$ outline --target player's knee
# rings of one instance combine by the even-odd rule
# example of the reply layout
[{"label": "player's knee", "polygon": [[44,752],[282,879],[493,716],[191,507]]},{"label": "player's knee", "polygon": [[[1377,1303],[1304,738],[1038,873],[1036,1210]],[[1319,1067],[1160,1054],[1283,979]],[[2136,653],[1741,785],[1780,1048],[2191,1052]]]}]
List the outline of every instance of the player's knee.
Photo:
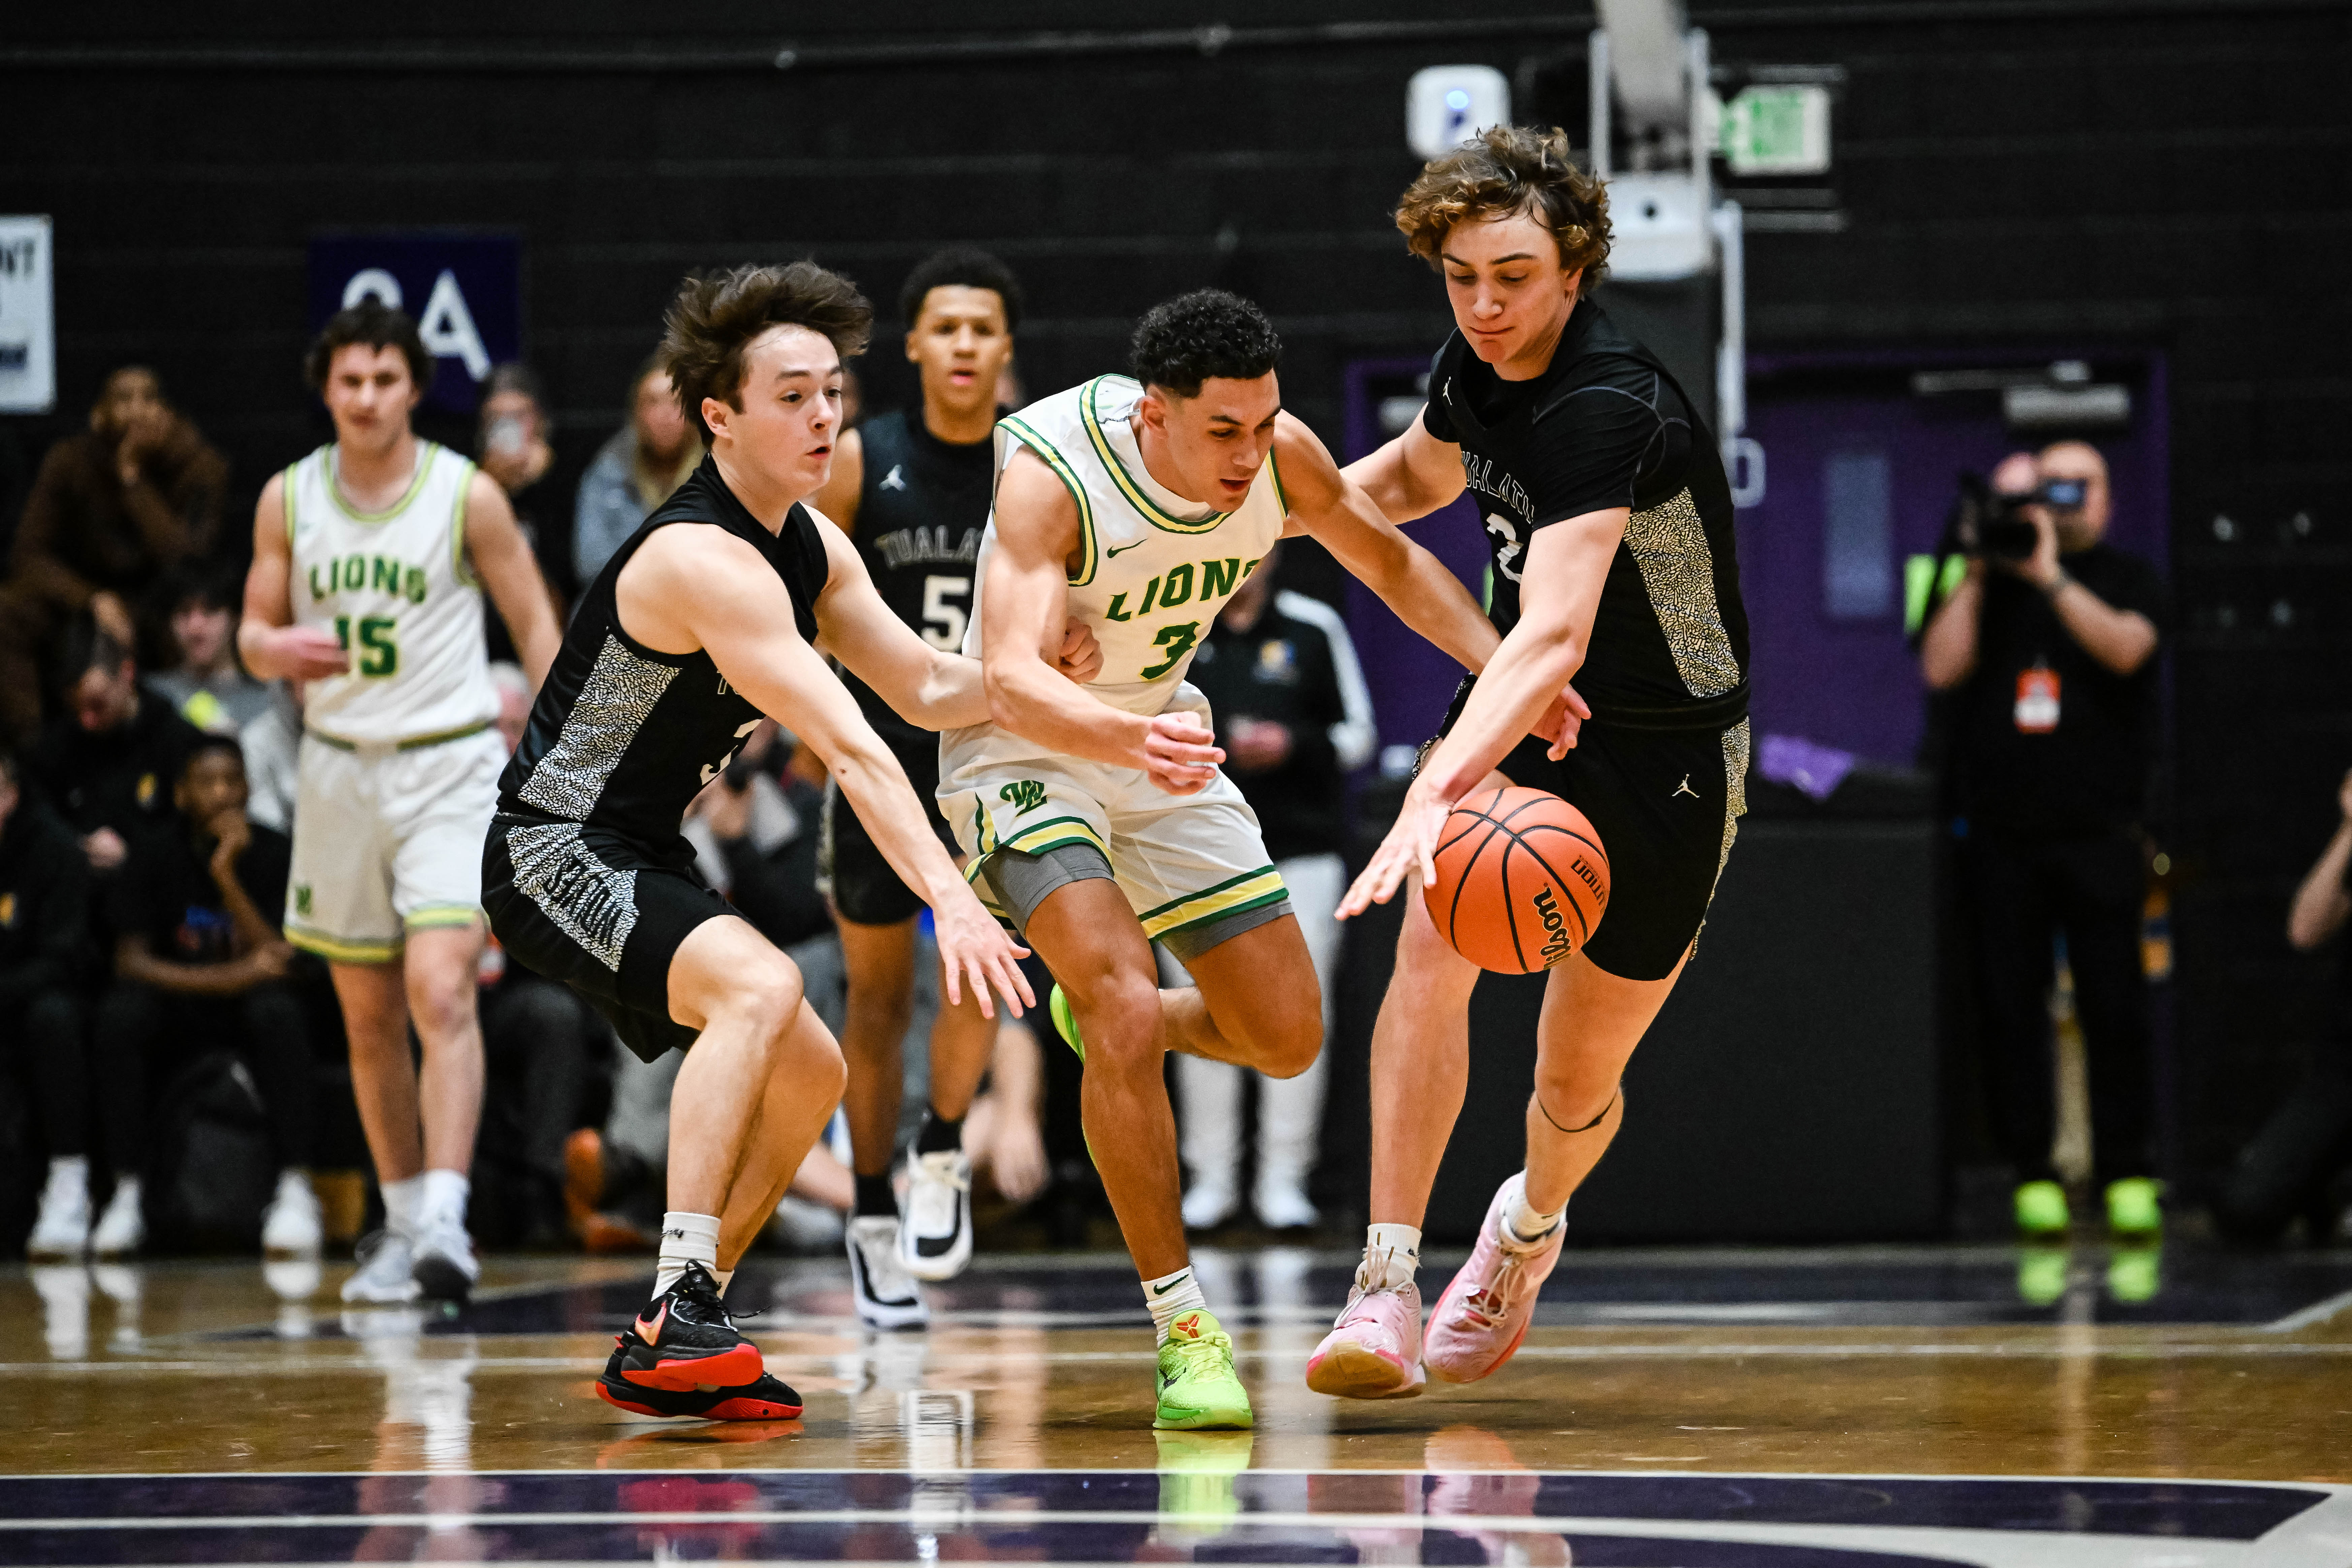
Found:
[{"label": "player's knee", "polygon": [[1555,1122],[1579,1128],[1604,1114],[1620,1093],[1617,1074],[1574,1060],[1551,1063],[1538,1062],[1533,1089],[1544,1112]]},{"label": "player's knee", "polygon": [[415,988],[410,998],[411,1017],[421,1043],[430,1051],[441,1041],[455,1038],[475,1022],[477,1003],[476,984],[469,975],[462,984],[455,984],[436,975]]},{"label": "player's knee", "polygon": [[1099,1059],[1129,1059],[1158,1053],[1161,1003],[1154,977],[1114,973],[1097,978],[1091,984],[1070,993],[1090,1062]]},{"label": "player's knee", "polygon": [[1323,1023],[1320,993],[1310,986],[1304,994],[1286,994],[1283,1003],[1261,1019],[1252,1040],[1257,1050],[1259,1070],[1275,1079],[1290,1079],[1307,1071],[1316,1061],[1323,1044]]},{"label": "player's knee", "polygon": [[788,1076],[796,1091],[824,1102],[837,1100],[846,1089],[847,1078],[845,1059],[837,1043],[824,1030],[811,1028],[789,1031],[777,1047],[775,1071]]},{"label": "player's knee", "polygon": [[856,1021],[861,1032],[894,1041],[904,1036],[912,1022],[915,1003],[910,984],[887,983],[878,978],[863,978],[852,972],[845,986],[845,1014]]},{"label": "player's knee", "polygon": [[782,1037],[797,1017],[803,996],[803,982],[796,967],[778,954],[767,962],[747,966],[731,985],[726,1007],[761,1040],[775,1042]]}]

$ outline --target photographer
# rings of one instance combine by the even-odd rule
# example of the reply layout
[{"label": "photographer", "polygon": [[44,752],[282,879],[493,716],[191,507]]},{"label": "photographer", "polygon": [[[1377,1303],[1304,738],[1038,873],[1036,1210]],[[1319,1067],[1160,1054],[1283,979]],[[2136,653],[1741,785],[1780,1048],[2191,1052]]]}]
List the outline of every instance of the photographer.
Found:
[{"label": "photographer", "polygon": [[2146,884],[2141,820],[2152,749],[2163,584],[2151,566],[2103,542],[2111,510],[2105,462],[2088,444],[2063,441],[2034,457],[2012,455],[1993,474],[1991,507],[1963,506],[1957,543],[1970,555],[1965,577],[1927,625],[1920,651],[1927,685],[1951,695],[1952,757],[1963,875],[1972,909],[1995,1129],[2017,1171],[2016,1223],[2027,1235],[2064,1232],[2070,1217],[2050,1159],[2054,1132],[2054,1079],[2047,994],[2053,979],[2053,933],[2063,930],[2090,1071],[2095,1171],[2114,1232],[2146,1236],[2160,1230],[2159,1187],[2151,1178],[2149,1019],[2139,942]]}]

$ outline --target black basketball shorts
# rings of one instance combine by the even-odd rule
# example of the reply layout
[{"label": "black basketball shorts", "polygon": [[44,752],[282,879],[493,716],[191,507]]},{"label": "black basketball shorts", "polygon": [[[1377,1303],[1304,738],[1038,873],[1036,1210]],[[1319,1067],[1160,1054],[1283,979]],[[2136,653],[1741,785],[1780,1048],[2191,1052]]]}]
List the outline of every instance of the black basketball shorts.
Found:
[{"label": "black basketball shorts", "polygon": [[[1583,952],[1602,972],[1636,982],[1664,979],[1693,949],[1745,809],[1750,731],[1745,719],[1727,729],[1659,730],[1585,721],[1577,744],[1560,763],[1549,760],[1547,742],[1526,736],[1497,766],[1513,784],[1555,793],[1581,811],[1596,828],[1610,863],[1611,886],[1606,915]],[[1465,679],[1439,731],[1442,739],[1461,713],[1473,683]]]},{"label": "black basketball shorts", "polygon": [[529,968],[581,994],[611,1023],[624,1044],[646,1062],[692,1045],[698,1032],[672,1019],[668,1002],[669,968],[681,943],[706,921],[733,912],[727,902],[696,876],[688,851],[675,862],[657,858],[618,837],[579,824],[502,814],[494,819],[483,853],[483,901],[492,931],[506,952]]},{"label": "black basketball shorts", "polygon": [[[915,918],[925,907],[921,899],[905,885],[885,858],[854,808],[841,795],[837,785],[829,783],[825,791],[819,866],[819,886],[831,899],[839,919],[861,925],[892,925]],[[884,731],[883,738],[901,763],[938,837],[951,856],[960,853],[951,832],[935,800],[939,778],[939,751],[937,736],[924,731],[908,737]]]}]

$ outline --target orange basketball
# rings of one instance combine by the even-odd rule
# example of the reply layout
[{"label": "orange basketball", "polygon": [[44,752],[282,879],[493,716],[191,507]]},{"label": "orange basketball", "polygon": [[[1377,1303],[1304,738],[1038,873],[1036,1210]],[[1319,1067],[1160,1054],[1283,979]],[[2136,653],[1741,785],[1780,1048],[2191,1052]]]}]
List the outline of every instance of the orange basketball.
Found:
[{"label": "orange basketball", "polygon": [[1435,880],[1424,889],[1425,905],[1439,931],[1457,952],[1483,969],[1504,973],[1528,973],[1555,965],[1588,943],[1605,912],[1610,883],[1609,859],[1595,829],[1580,811],[1554,794],[1510,785],[1475,792],[1457,805],[1444,824],[1434,857]]}]

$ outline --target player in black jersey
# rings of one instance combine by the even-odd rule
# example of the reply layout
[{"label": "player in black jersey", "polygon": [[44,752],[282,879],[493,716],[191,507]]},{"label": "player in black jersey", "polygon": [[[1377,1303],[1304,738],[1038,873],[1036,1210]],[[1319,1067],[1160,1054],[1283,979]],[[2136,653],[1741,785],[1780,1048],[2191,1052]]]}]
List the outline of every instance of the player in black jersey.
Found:
[{"label": "player in black jersey", "polygon": [[[1687,960],[1744,806],[1748,647],[1734,551],[1730,493],[1712,437],[1662,363],[1617,330],[1591,295],[1608,257],[1606,191],[1572,163],[1564,134],[1498,127],[1425,167],[1396,215],[1410,247],[1444,275],[1458,330],[1433,361],[1424,417],[1348,472],[1396,521],[1422,516],[1471,489],[1489,538],[1498,651],[1457,699],[1387,838],[1341,906],[1346,916],[1433,875],[1432,852],[1454,803],[1494,779],[1557,792],[1594,822],[1612,864],[1609,909],[1591,942],[1550,973],[1527,1121],[1527,1167],[1496,1193],[1472,1258],[1454,1279],[1422,1340],[1414,1268],[1425,1204],[1466,1088],[1468,1003],[1478,972],[1443,942],[1418,898],[1412,898],[1373,1044],[1373,1163],[1369,1243],[1347,1310],[1309,1363],[1308,1384],[1321,1393],[1375,1398],[1419,1393],[1426,1371],[1452,1383],[1482,1378],[1511,1356],[1559,1251],[1566,1202],[1605,1151],[1622,1116],[1620,1074]],[[1531,721],[1573,677],[1586,710],[1580,734],[1549,747],[1527,740]]]},{"label": "player in black jersey", "polygon": [[[917,918],[923,905],[882,856],[861,817],[828,789],[822,848],[846,967],[847,994],[841,1046],[849,1068],[845,1104],[853,1149],[856,1206],[845,1235],[857,1315],[873,1327],[892,1328],[925,1321],[929,1313],[912,1279],[942,1280],[960,1272],[970,1258],[970,1163],[962,1150],[962,1126],[994,1044],[995,1026],[971,999],[939,1010],[929,1033],[928,1107],[911,1153],[903,1222],[891,1183],[903,1085],[902,1044],[914,1007]],[[875,586],[894,612],[935,648],[961,650],[971,605],[974,565],[992,500],[997,384],[1012,357],[1023,296],[1010,268],[984,252],[947,249],[919,263],[900,295],[907,358],[920,371],[920,408],[882,415],[843,435],[831,479],[813,504],[852,537]],[[845,680],[877,731],[899,757],[941,843],[955,854],[954,839],[937,806],[939,738],[899,719],[880,697],[853,675]]]},{"label": "player in black jersey", "polygon": [[[692,796],[723,770],[764,713],[788,727],[823,759],[898,872],[933,908],[948,997],[995,989],[1016,1012],[1034,1000],[1016,965],[1023,953],[985,912],[936,838],[900,765],[822,658],[837,657],[913,723],[967,726],[987,717],[979,664],[924,644],[880,600],[849,542],[800,504],[824,482],[840,422],[841,357],[864,344],[871,309],[845,279],[801,262],[688,280],[669,310],[664,357],[684,407],[703,422],[711,451],[702,466],[609,561],[583,596],[511,764],[485,852],[485,904],[509,954],[585,994],[645,1059],[692,1046],[673,1089],[666,1222],[653,1300],[620,1341],[604,1378],[604,1397],[635,1410],[720,1416],[798,1405],[733,1326],[719,1293],[837,1103],[845,1073],[837,1046],[806,1003],[795,966],[696,878],[679,824]],[[696,1397],[648,1401],[642,1389]]]}]

